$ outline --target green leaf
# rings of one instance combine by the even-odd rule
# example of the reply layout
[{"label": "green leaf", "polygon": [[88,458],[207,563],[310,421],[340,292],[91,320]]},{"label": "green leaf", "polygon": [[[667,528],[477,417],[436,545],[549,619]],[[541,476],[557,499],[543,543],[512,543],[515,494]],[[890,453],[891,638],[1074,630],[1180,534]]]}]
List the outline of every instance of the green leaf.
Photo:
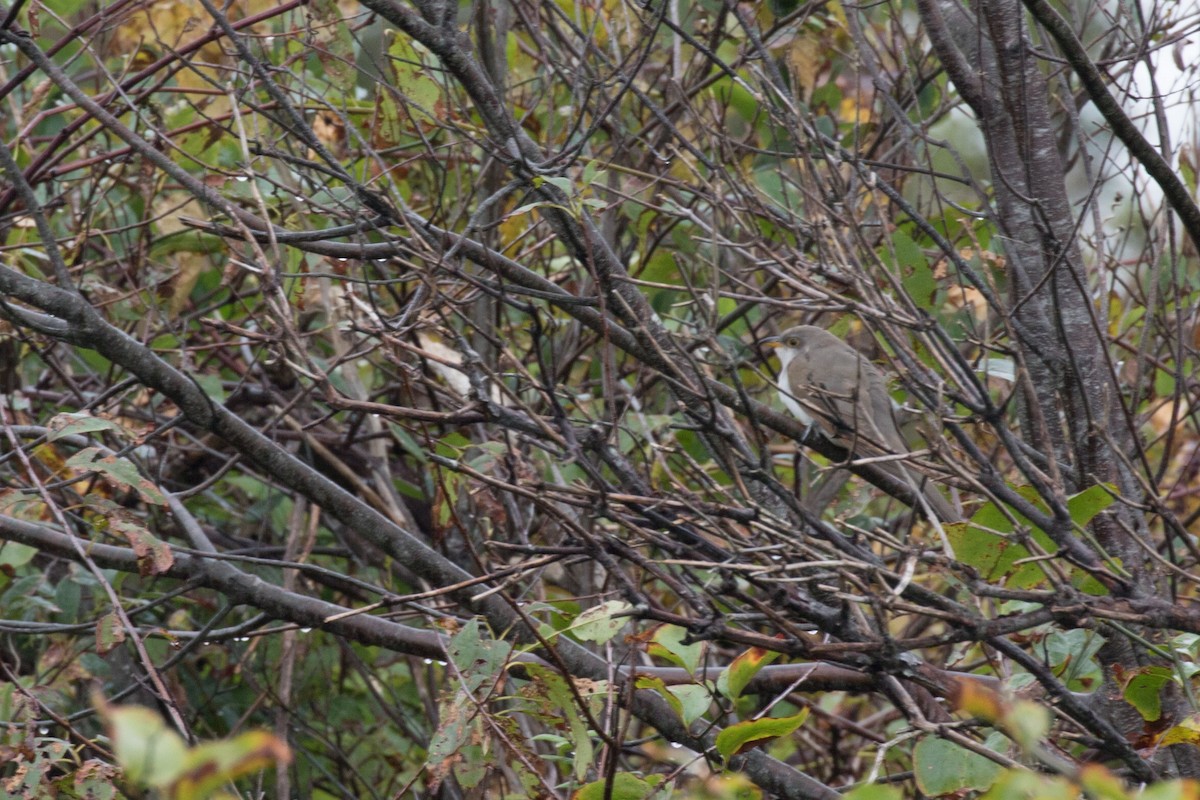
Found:
[{"label": "green leaf", "polygon": [[[964,564],[977,570],[984,580],[996,580],[1009,574],[1015,560],[1029,556],[1027,549],[1003,536],[982,529],[974,524],[946,526],[947,536],[956,558]],[[1004,528],[1010,528],[1006,520],[1001,519],[996,522],[990,522],[987,527],[1000,526]],[[975,515],[973,522],[978,521],[986,508]]]},{"label": "green leaf", "polygon": [[14,568],[28,564],[38,552],[36,548],[15,542],[7,541],[0,543],[0,566],[8,566]]},{"label": "green leaf", "polygon": [[776,660],[780,656],[778,652],[770,651],[757,647],[753,647],[738,655],[719,676],[717,684],[719,690],[732,700],[740,697],[745,688],[753,678],[762,668]]},{"label": "green leaf", "polygon": [[713,696],[710,687],[699,684],[684,684],[668,687],[661,678],[642,676],[635,681],[636,688],[655,691],[664,699],[687,725],[704,716],[710,708]]},{"label": "green leaf", "polygon": [[703,653],[703,643],[699,641],[684,645],[683,640],[687,635],[687,631],[682,627],[670,625],[663,625],[656,630],[647,649],[650,655],[665,659],[685,668],[693,675],[699,666]]},{"label": "green leaf", "polygon": [[1197,189],[1197,174],[1189,156],[1181,152],[1179,162],[1179,171],[1186,185],[1193,195]]},{"label": "green leaf", "polygon": [[629,773],[618,773],[612,776],[611,783],[608,779],[591,782],[585,785],[572,794],[572,800],[622,800],[645,800],[655,793],[663,781],[663,776],[657,775],[642,778]]},{"label": "green leaf", "polygon": [[673,693],[661,678],[646,676],[640,676],[635,681],[635,688],[650,690],[654,691],[660,695],[683,720],[684,715],[684,710],[682,702],[678,695]]},{"label": "green leaf", "polygon": [[[541,693],[545,708],[546,715],[560,725],[565,720],[570,730],[570,741],[574,749],[574,772],[576,779],[581,779],[592,765],[594,751],[590,732],[578,706],[575,696],[565,678],[553,670],[534,664],[528,664],[524,667],[535,681],[534,688]],[[607,684],[597,684],[599,689],[605,688]]]},{"label": "green leaf", "polygon": [[1166,370],[1156,370],[1154,373],[1154,382],[1155,394],[1159,397],[1170,397],[1176,392],[1176,381],[1174,375]]},{"label": "green leaf", "polygon": [[192,376],[192,380],[203,390],[208,398],[218,405],[223,405],[227,398],[224,386],[224,382],[219,374],[206,373]]},{"label": "green leaf", "polygon": [[574,185],[570,178],[559,176],[543,176],[539,178],[535,178],[535,187],[541,183],[549,184],[557,188],[567,196],[570,197],[574,195]]},{"label": "green leaf", "polygon": [[1131,670],[1122,670],[1119,674],[1123,687],[1123,696],[1126,701],[1135,707],[1144,719],[1149,722],[1157,721],[1161,716],[1161,689],[1174,678],[1174,673],[1170,668],[1153,665]]},{"label": "green leaf", "polygon": [[320,62],[331,85],[335,87],[353,87],[356,78],[354,44],[354,37],[344,19],[338,4],[333,0],[310,0],[306,7],[312,19],[309,30],[312,37],[311,51]]},{"label": "green leaf", "polygon": [[409,37],[390,29],[386,33],[391,39],[387,54],[393,80],[390,86],[381,81],[377,89],[376,106],[380,119],[374,131],[377,146],[394,146],[415,137],[417,129],[435,124],[438,116],[445,112],[441,88],[426,64],[425,51],[417,48]]},{"label": "green leaf", "polygon": [[897,786],[874,784],[867,784],[855,788],[842,795],[842,800],[903,800],[903,791]]},{"label": "green leaf", "polygon": [[158,505],[166,505],[165,495],[151,481],[141,476],[133,462],[125,458],[102,454],[98,448],[90,447],[80,451],[65,462],[68,466],[84,471],[92,471],[100,473],[113,482],[134,489],[144,501]]},{"label": "green leaf", "polygon": [[1042,742],[1050,726],[1049,712],[1043,707],[1030,701],[1019,701],[1007,712],[1004,718],[1004,730],[1023,748],[1027,751],[1031,751],[1037,745]]},{"label": "green leaf", "polygon": [[447,656],[462,676],[464,690],[472,693],[486,681],[494,683],[507,663],[512,650],[511,644],[483,636],[480,621],[476,618],[467,621],[451,639],[447,646]]},{"label": "green leaf", "polygon": [[210,797],[223,785],[238,778],[290,760],[290,753],[285,743],[267,731],[249,731],[230,739],[200,744],[188,751],[185,757],[184,767],[174,783],[172,795],[177,800],[203,800]]},{"label": "green leaf", "polygon": [[898,265],[901,269],[901,281],[905,291],[921,309],[932,310],[937,289],[937,284],[927,258],[918,245],[903,231],[897,230],[892,235],[892,244]]},{"label": "green leaf", "polygon": [[138,706],[108,707],[103,712],[116,759],[121,766],[126,777],[135,784],[157,788],[170,786],[184,769],[187,750],[186,744],[177,732],[168,727],[161,716],[148,708]]},{"label": "green leaf", "polygon": [[1078,780],[1086,795],[1091,800],[1130,800],[1131,794],[1121,779],[1111,771],[1100,764],[1090,763],[1081,768],[1078,775]]},{"label": "green leaf", "polygon": [[1102,668],[1095,657],[1105,641],[1104,637],[1089,629],[1078,628],[1050,632],[1042,642],[1042,655],[1057,677],[1063,680],[1070,690],[1086,692],[1095,690],[1103,680]]},{"label": "green leaf", "polygon": [[450,774],[459,760],[459,752],[473,738],[477,738],[481,723],[478,718],[477,707],[463,692],[454,692],[438,704],[438,726],[431,736],[426,751],[425,765],[431,776],[431,790],[436,791],[437,786]]},{"label": "green leaf", "polygon": [[1078,525],[1085,526],[1099,513],[1112,505],[1117,494],[1116,487],[1111,484],[1096,484],[1069,498],[1067,504],[1072,521]]},{"label": "green leaf", "polygon": [[576,618],[568,630],[579,639],[602,644],[612,639],[627,625],[630,619],[628,616],[616,616],[628,612],[634,607],[625,601],[607,601],[584,611]]},{"label": "green leaf", "polygon": [[918,787],[925,795],[943,795],[970,789],[985,790],[993,785],[1003,770],[999,765],[985,757],[946,740],[927,736],[917,744],[913,752],[914,773]]},{"label": "green leaf", "polygon": [[809,709],[805,708],[798,714],[788,717],[775,718],[770,717],[738,723],[727,727],[719,733],[716,739],[716,747],[725,760],[747,749],[763,742],[788,735],[802,725],[809,715]]},{"label": "green leaf", "polygon": [[47,441],[54,441],[69,435],[80,435],[93,432],[109,430],[116,431],[123,431],[122,427],[115,422],[94,416],[86,412],[80,413],[66,413],[58,414],[46,424],[50,432],[47,436]]},{"label": "green leaf", "polygon": [[479,785],[486,776],[490,761],[482,746],[478,744],[467,744],[458,750],[459,761],[455,764],[454,771],[455,780],[464,788],[470,789]]},{"label": "green leaf", "polygon": [[678,699],[682,721],[689,725],[706,714],[711,706],[713,698],[712,691],[708,686],[697,684],[684,684],[667,687],[668,694]]},{"label": "green leaf", "polygon": [[1037,773],[1026,769],[1001,769],[997,766],[998,771],[990,789],[979,800],[1028,800],[1032,798],[1039,800],[1077,800],[1080,796],[1079,787],[1065,778]]},{"label": "green leaf", "polygon": [[[1016,562],[1032,557],[1030,552],[1024,545],[1004,535],[1014,533],[1014,524],[992,501],[979,509],[969,523],[946,527],[947,536],[957,557],[964,562],[976,568],[986,580],[1006,579],[1010,588],[1030,588],[1046,581],[1042,567],[1035,561],[1017,566]],[[1045,552],[1054,553],[1058,548],[1041,529],[1032,528],[1028,534]],[[1031,486],[1018,487],[1018,492],[1032,503],[1044,508]],[[1022,527],[1033,528],[1024,517],[1010,509],[1012,515]]]}]

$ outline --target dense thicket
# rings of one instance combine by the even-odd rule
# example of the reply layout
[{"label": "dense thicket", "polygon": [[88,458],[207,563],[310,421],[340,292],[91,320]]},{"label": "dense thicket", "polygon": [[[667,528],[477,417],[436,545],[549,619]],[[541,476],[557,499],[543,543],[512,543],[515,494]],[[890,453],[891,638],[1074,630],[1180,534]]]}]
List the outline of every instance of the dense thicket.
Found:
[{"label": "dense thicket", "polygon": [[[794,797],[963,795],[1125,798],[1146,782],[1165,796],[1196,796],[1200,729],[1193,687],[1198,635],[1197,265],[1194,99],[1197,9],[1182,3],[1050,5],[1043,0],[902,0],[881,4],[489,0],[235,1],[25,0],[0,11],[0,413],[0,778],[12,796],[241,793],[243,797]],[[862,457],[784,413],[767,338],[801,322],[832,329],[885,372],[911,452]],[[904,473],[950,498],[961,519],[927,519]]]}]

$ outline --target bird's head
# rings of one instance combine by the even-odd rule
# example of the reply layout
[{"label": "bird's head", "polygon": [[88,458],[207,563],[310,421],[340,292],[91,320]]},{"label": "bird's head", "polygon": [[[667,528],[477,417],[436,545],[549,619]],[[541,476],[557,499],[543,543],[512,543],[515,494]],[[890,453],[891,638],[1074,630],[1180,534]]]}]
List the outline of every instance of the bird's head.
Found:
[{"label": "bird's head", "polygon": [[764,345],[776,350],[784,369],[791,360],[803,350],[819,344],[822,337],[833,338],[831,334],[821,328],[809,325],[801,325],[787,329],[778,335],[765,338],[759,341]]}]

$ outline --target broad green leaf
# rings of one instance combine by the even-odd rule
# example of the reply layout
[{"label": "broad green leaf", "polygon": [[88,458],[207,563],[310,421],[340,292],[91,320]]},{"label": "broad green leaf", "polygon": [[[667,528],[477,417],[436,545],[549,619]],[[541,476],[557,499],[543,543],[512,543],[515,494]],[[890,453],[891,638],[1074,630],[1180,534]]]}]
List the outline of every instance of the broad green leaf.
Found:
[{"label": "broad green leaf", "polygon": [[490,761],[482,746],[478,744],[466,744],[458,750],[459,759],[454,767],[454,775],[456,780],[463,788],[470,789],[479,785],[486,776]]},{"label": "broad green leaf", "polygon": [[718,679],[717,685],[719,690],[732,700],[740,697],[745,688],[753,678],[762,668],[776,660],[780,656],[778,652],[770,651],[757,647],[753,647],[740,654],[722,672]]},{"label": "broad green leaf", "polygon": [[1137,800],[1200,800],[1200,783],[1193,779],[1161,781],[1146,786],[1135,796]]},{"label": "broad green leaf", "polygon": [[[992,581],[1005,579],[1009,588],[1031,588],[1045,582],[1045,573],[1038,563],[1015,564],[1032,556],[1028,548],[1006,535],[1014,533],[1014,526],[992,501],[979,509],[968,524],[947,527],[946,534],[957,558],[979,571],[982,577]],[[1067,499],[1073,518],[1077,512],[1080,519],[1087,521],[1113,501],[1104,487],[1096,486]],[[1045,552],[1054,553],[1058,548],[1044,532],[1031,526],[1021,515],[1013,513],[1018,522],[1030,529],[1029,535]],[[1072,577],[1078,588],[1093,594],[1107,594],[1106,590],[1087,574],[1073,569]],[[1031,502],[1044,508],[1031,486],[1018,487],[1018,492]]]},{"label": "broad green leaf", "polygon": [[867,784],[855,788],[842,795],[842,800],[903,800],[903,791],[897,786],[874,784]]},{"label": "broad green leaf", "polygon": [[711,688],[700,684],[686,684],[667,686],[663,680],[657,677],[641,676],[635,682],[636,688],[655,691],[664,699],[686,724],[690,724],[704,715],[709,710],[713,698]]},{"label": "broad green leaf", "polygon": [[663,780],[663,775],[654,775],[643,778],[629,773],[617,773],[609,780],[598,780],[585,785],[572,794],[572,800],[641,800],[645,800],[653,795],[657,797],[665,797],[660,793],[656,793]]},{"label": "broad green leaf", "polygon": [[214,403],[221,405],[225,403],[227,396],[220,374],[203,373],[192,376],[194,381]]},{"label": "broad green leaf", "polygon": [[144,501],[158,505],[166,505],[165,497],[154,483],[141,476],[134,464],[127,459],[110,455],[103,455],[98,448],[90,447],[78,452],[66,462],[67,466],[86,471],[96,471],[115,483],[134,489]]},{"label": "broad green leaf", "polygon": [[121,766],[126,777],[135,784],[163,789],[172,784],[186,767],[187,746],[180,735],[168,726],[160,715],[148,708],[137,706],[106,707],[103,712],[116,759]]},{"label": "broad green leaf", "polygon": [[377,111],[383,116],[375,129],[376,144],[383,146],[394,146],[415,137],[418,127],[424,129],[436,123],[438,117],[446,113],[441,88],[427,63],[433,56],[426,56],[424,48],[419,49],[407,35],[390,29],[385,33],[390,39],[387,53],[388,63],[393,79],[390,86],[381,83],[377,89]]},{"label": "broad green leaf", "polygon": [[[581,713],[575,696],[565,678],[557,672],[538,665],[528,664],[526,669],[542,693],[547,717],[552,714],[556,723],[560,725],[565,718],[570,734],[570,740],[574,750],[574,772],[576,779],[582,779],[592,764],[594,750],[589,729],[585,720]],[[576,689],[583,695],[587,687],[577,684]]]},{"label": "broad green leaf", "polygon": [[1166,370],[1155,370],[1154,375],[1154,385],[1156,397],[1171,397],[1175,393],[1177,384],[1174,375],[1170,372]]},{"label": "broad green leaf", "polygon": [[575,620],[569,629],[577,638],[602,644],[612,639],[629,623],[630,617],[617,615],[626,613],[634,607],[625,601],[607,601],[582,612]]},{"label": "broad green leaf", "polygon": [[450,774],[459,760],[459,751],[473,740],[480,739],[480,722],[476,705],[464,692],[453,692],[438,705],[438,725],[431,736],[426,751],[425,765],[431,776],[430,784],[433,791]]},{"label": "broad green leaf", "polygon": [[919,788],[925,795],[942,795],[969,790],[985,790],[992,786],[1002,771],[1001,766],[983,756],[948,741],[931,736],[922,739],[913,750],[914,775]]},{"label": "broad green leaf", "polygon": [[50,432],[47,436],[47,441],[53,441],[69,435],[80,435],[93,432],[109,430],[116,431],[123,431],[122,427],[114,422],[85,413],[64,413],[57,415],[46,424]]},{"label": "broad green leaf", "polygon": [[1021,746],[1028,752],[1042,742],[1049,729],[1051,720],[1048,711],[1042,706],[1030,701],[1017,701],[1005,715],[1003,729]]},{"label": "broad green leaf", "polygon": [[1120,670],[1117,674],[1123,688],[1123,698],[1136,708],[1143,719],[1149,722],[1157,721],[1162,715],[1161,695],[1162,687],[1173,680],[1174,673],[1169,667],[1153,665],[1131,670]]},{"label": "broad green leaf", "polygon": [[687,635],[687,631],[681,627],[670,625],[663,625],[656,629],[647,650],[650,655],[668,660],[686,669],[694,674],[699,666],[703,653],[703,643],[699,641],[684,645],[683,640]]},{"label": "broad green leaf", "polygon": [[1065,778],[1048,775],[1021,768],[1002,769],[997,766],[997,772],[992,786],[981,796],[980,800],[1053,800],[1079,800],[1080,795],[1079,787]]},{"label": "broad green leaf", "polygon": [[467,621],[453,637],[447,645],[447,654],[451,662],[461,675],[465,691],[473,693],[486,681],[493,684],[498,681],[512,651],[512,647],[508,642],[497,640],[484,636],[482,626],[476,617]]},{"label": "broad green leaf", "polygon": [[557,188],[567,196],[570,197],[574,195],[574,185],[570,178],[559,176],[535,176],[533,183],[535,187],[545,184],[549,184]]},{"label": "broad green leaf", "polygon": [[1102,765],[1094,763],[1083,765],[1078,774],[1078,781],[1085,791],[1087,797],[1093,800],[1129,800],[1130,793],[1121,779],[1111,771]]},{"label": "broad green leaf", "polygon": [[927,259],[919,246],[904,231],[898,230],[892,233],[892,245],[897,263],[901,271],[901,280],[905,291],[920,308],[927,310],[932,309],[934,297],[937,290],[937,285]]},{"label": "broad green leaf", "polygon": [[681,716],[685,724],[689,725],[706,714],[712,705],[713,697],[710,681],[708,686],[699,684],[684,684],[668,687],[668,693],[679,700],[682,710]]},{"label": "broad green leaf", "polygon": [[678,696],[671,692],[665,683],[661,678],[646,676],[640,676],[635,681],[635,688],[640,689],[653,690],[660,695],[682,719],[684,712],[682,703]]},{"label": "broad green leaf", "polygon": [[1060,630],[1049,633],[1042,642],[1042,655],[1057,677],[1063,680],[1070,690],[1087,692],[1096,689],[1103,680],[1102,668],[1095,656],[1106,640],[1094,630],[1078,628],[1067,630]]},{"label": "broad green leaf", "polygon": [[1190,155],[1181,152],[1179,162],[1179,170],[1182,178],[1193,195],[1197,192],[1197,176],[1195,168],[1192,163]]},{"label": "broad green leaf", "polygon": [[[958,560],[978,571],[984,580],[996,580],[1009,574],[1015,560],[1029,556],[1027,549],[1005,537],[968,524],[955,526],[946,530],[947,535],[954,553]],[[979,519],[978,512],[975,519]]]},{"label": "broad green leaf", "polygon": [[1085,526],[1099,513],[1109,507],[1115,501],[1116,487],[1110,484],[1096,484],[1068,498],[1067,505],[1072,521],[1078,525]]},{"label": "broad green leaf", "polygon": [[75,620],[79,618],[81,605],[83,597],[83,588],[78,580],[67,579],[59,582],[54,593],[54,602],[62,612],[62,619],[67,620]]},{"label": "broad green leaf", "polygon": [[215,791],[223,785],[240,777],[277,765],[290,762],[290,751],[284,742],[266,731],[249,731],[230,739],[200,744],[189,750],[184,758],[184,767],[174,783],[172,795],[176,800],[203,800],[212,796]]},{"label": "broad green leaf", "polygon": [[36,548],[15,542],[6,541],[0,543],[0,566],[8,566],[14,568],[22,566],[31,561],[38,552]]},{"label": "broad green leaf", "polygon": [[1200,634],[1190,633],[1182,633],[1171,638],[1170,646],[1172,650],[1190,659],[1195,660],[1200,653]]},{"label": "broad green leaf", "polygon": [[727,727],[719,733],[716,739],[716,747],[725,760],[745,750],[769,740],[773,740],[790,734],[803,724],[809,715],[809,709],[805,708],[799,713],[793,716],[776,718],[768,717],[734,724]]}]

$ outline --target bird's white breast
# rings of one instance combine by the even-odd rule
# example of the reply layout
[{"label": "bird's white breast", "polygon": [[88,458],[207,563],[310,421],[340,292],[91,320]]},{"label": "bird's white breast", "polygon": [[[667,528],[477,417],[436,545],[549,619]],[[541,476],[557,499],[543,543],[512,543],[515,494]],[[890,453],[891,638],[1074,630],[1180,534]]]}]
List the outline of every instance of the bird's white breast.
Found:
[{"label": "bird's white breast", "polygon": [[812,416],[794,397],[788,386],[788,368],[792,360],[797,354],[793,348],[781,347],[777,350],[780,361],[780,371],[779,380],[777,385],[780,390],[780,395],[785,408],[803,424],[807,426],[812,426],[815,420]]}]

